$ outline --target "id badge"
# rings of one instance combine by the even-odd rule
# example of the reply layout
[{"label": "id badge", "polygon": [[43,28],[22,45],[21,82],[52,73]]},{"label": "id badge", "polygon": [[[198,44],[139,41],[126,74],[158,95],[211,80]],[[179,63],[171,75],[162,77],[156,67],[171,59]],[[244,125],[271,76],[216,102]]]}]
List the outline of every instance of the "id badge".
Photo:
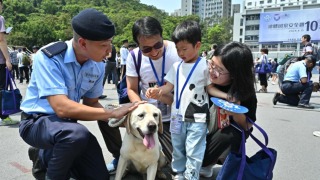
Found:
[{"label": "id badge", "polygon": [[170,123],[170,132],[175,134],[179,134],[181,133],[182,125],[182,116],[179,114],[176,114],[172,115]]},{"label": "id badge", "polygon": [[160,110],[163,116],[167,115],[168,113],[168,108],[167,104],[160,102],[162,101],[157,101],[157,106]]}]

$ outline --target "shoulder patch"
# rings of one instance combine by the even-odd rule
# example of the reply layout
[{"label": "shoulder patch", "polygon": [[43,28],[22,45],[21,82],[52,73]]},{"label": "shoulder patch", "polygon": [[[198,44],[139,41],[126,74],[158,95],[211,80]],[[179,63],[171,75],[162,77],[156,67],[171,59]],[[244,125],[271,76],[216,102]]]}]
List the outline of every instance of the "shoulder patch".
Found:
[{"label": "shoulder patch", "polygon": [[64,42],[61,41],[57,42],[45,48],[41,49],[41,50],[47,57],[52,58],[52,57],[61,53],[67,49],[67,44]]}]

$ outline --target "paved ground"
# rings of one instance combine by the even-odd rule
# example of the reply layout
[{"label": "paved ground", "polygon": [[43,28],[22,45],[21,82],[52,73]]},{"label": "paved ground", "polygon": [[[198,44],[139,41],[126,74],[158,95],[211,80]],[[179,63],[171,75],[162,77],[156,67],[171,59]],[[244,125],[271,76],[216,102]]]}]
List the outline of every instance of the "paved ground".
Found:
[{"label": "paved ground", "polygon": [[[271,100],[274,94],[277,90],[277,85],[272,85],[269,81],[268,93],[261,93],[257,94],[258,98],[257,123],[265,129],[269,136],[269,147],[275,148],[278,152],[278,157],[274,172],[274,179],[279,180],[316,180],[320,179],[319,163],[320,161],[320,137],[313,136],[312,132],[316,130],[320,130],[320,92],[312,93],[311,103],[316,105],[317,109],[311,111],[282,105],[273,106]],[[27,152],[28,146],[19,136],[18,129],[18,125],[0,126],[0,155],[1,159],[0,166],[0,180],[29,180],[33,179],[31,172],[31,162],[28,158]],[[103,150],[105,161],[108,162],[112,160],[110,153],[106,149],[103,139],[95,122],[83,122],[97,138]],[[102,104],[117,103],[117,95],[113,85],[106,85],[104,93],[109,97],[101,101]],[[253,155],[259,148],[250,138],[246,144],[248,156]],[[26,84],[19,84],[18,86],[24,96]],[[125,179],[141,179],[141,176],[131,176]],[[18,114],[11,117],[14,119],[19,120]],[[318,75],[314,74],[313,80],[318,80]],[[254,134],[261,138],[257,131],[254,131]],[[214,167],[216,172],[219,170],[219,167]],[[214,179],[213,177],[206,179]]]}]

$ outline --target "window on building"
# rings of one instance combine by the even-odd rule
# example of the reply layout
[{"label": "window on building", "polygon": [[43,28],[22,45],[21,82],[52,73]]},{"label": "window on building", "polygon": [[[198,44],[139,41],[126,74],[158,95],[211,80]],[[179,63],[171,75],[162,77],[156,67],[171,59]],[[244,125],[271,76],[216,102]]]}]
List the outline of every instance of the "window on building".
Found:
[{"label": "window on building", "polygon": [[240,43],[242,43],[242,38],[239,39]]},{"label": "window on building", "polygon": [[286,44],[280,44],[280,51],[295,51],[297,47],[297,44],[295,43],[288,43]]},{"label": "window on building", "polygon": [[250,6],[252,5],[252,2],[248,2],[247,5]]},{"label": "window on building", "polygon": [[260,1],[260,4],[264,4],[264,1]]},{"label": "window on building", "polygon": [[268,0],[267,3],[272,3],[272,0]]},{"label": "window on building", "polygon": [[240,29],[240,35],[244,34],[243,33],[243,29]]},{"label": "window on building", "polygon": [[243,18],[241,18],[240,21],[240,26],[243,26]]}]

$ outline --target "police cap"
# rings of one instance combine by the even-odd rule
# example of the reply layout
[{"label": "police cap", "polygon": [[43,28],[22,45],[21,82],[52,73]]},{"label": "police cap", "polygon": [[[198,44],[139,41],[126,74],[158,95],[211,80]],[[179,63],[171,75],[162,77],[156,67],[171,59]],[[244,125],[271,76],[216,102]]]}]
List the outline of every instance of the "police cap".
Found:
[{"label": "police cap", "polygon": [[86,39],[94,41],[99,41],[108,39],[114,36],[115,32],[115,28],[113,24],[108,18],[108,17],[101,12],[96,10],[97,9],[90,8],[83,10],[77,15],[72,19],[72,26],[74,31],[80,36]]}]

